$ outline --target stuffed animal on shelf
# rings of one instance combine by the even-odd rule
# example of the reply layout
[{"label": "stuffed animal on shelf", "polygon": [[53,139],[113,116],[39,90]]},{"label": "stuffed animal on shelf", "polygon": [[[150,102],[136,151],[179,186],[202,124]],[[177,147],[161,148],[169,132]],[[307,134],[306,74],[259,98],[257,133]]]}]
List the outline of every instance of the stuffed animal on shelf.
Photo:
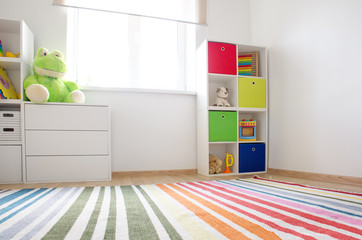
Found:
[{"label": "stuffed animal on shelf", "polygon": [[28,76],[24,81],[24,87],[26,98],[35,103],[54,102],[83,103],[85,99],[84,94],[79,89],[78,85],[72,81],[66,81],[62,79],[67,71],[66,65],[63,59],[63,55],[60,51],[55,51],[50,54],[46,48],[40,48],[37,52],[33,64],[34,75]]},{"label": "stuffed animal on shelf", "polygon": [[222,164],[223,163],[219,158],[218,159],[215,155],[211,154],[209,156],[209,174],[217,174],[221,173],[222,169],[221,170]]},{"label": "stuffed animal on shelf", "polygon": [[213,105],[213,106],[224,107],[230,107],[230,105],[227,99],[229,92],[228,88],[223,87],[219,87],[216,92],[217,96],[217,97]]}]

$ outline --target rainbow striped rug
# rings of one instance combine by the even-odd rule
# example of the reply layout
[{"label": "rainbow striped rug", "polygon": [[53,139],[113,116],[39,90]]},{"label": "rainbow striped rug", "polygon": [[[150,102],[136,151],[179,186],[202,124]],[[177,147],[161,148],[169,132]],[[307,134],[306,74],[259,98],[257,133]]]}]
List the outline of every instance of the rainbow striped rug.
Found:
[{"label": "rainbow striped rug", "polygon": [[251,179],[210,181],[170,184],[68,188],[50,188],[11,190],[0,190],[0,239],[133,239],[137,240],[166,239],[279,239],[362,239],[362,194],[357,194],[310,187],[255,177]]}]

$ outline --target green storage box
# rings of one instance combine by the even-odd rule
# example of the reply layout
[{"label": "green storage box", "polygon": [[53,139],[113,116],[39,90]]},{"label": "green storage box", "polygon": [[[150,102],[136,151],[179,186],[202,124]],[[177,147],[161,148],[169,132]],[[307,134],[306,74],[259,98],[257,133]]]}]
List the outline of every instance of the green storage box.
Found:
[{"label": "green storage box", "polygon": [[266,81],[265,79],[257,78],[244,78],[240,77],[238,80],[239,107],[254,108],[266,108]]},{"label": "green storage box", "polygon": [[218,142],[231,141],[236,142],[237,140],[238,128],[237,117],[237,113],[235,112],[221,111],[209,111],[209,141],[212,142]]}]

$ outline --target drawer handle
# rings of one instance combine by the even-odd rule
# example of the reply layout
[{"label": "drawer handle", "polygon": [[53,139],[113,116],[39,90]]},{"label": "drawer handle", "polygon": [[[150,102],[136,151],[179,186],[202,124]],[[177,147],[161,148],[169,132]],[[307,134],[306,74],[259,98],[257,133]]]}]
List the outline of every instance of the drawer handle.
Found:
[{"label": "drawer handle", "polygon": [[14,117],[14,114],[10,113],[5,113],[4,112],[3,117]]},{"label": "drawer handle", "polygon": [[3,131],[6,132],[14,132],[14,128],[3,128]]},{"label": "drawer handle", "polygon": [[252,150],[254,153],[256,149],[255,148],[254,146],[252,149]]},{"label": "drawer handle", "polygon": [[254,85],[255,83],[253,80],[252,84]]},{"label": "drawer handle", "polygon": [[226,117],[223,115],[220,117],[223,119]]},{"label": "drawer handle", "polygon": [[221,47],[221,51],[225,51],[225,47]]}]

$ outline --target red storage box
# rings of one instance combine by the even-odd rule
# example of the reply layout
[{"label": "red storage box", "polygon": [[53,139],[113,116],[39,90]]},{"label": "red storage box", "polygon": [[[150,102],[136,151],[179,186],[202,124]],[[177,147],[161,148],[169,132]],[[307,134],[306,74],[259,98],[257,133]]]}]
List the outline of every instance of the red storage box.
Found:
[{"label": "red storage box", "polygon": [[229,44],[216,42],[208,42],[208,63],[209,73],[237,75],[237,58],[236,45]]}]

